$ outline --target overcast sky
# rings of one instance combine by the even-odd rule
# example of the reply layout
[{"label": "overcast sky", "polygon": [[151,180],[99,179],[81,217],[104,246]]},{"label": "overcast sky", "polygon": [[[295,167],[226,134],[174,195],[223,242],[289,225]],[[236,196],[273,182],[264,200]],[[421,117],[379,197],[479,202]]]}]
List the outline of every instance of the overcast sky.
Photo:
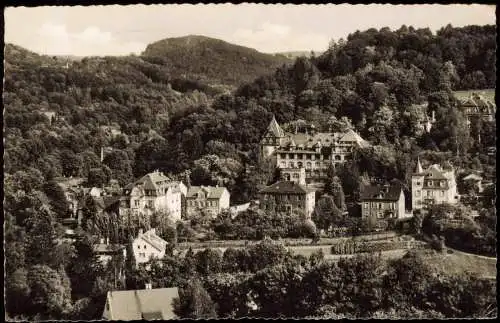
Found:
[{"label": "overcast sky", "polygon": [[495,24],[495,6],[487,5],[305,5],[222,4],[224,5],[164,5],[96,6],[13,8],[5,8],[5,41],[19,45],[39,53],[54,55],[123,55],[142,52],[149,43],[165,38],[189,35],[203,35],[220,39],[236,44],[254,48],[262,52],[272,52],[302,50],[324,51],[331,39],[345,38],[349,33],[374,27],[378,29],[386,26],[394,30],[404,24],[418,28],[428,27],[434,32],[449,23],[455,26]]}]

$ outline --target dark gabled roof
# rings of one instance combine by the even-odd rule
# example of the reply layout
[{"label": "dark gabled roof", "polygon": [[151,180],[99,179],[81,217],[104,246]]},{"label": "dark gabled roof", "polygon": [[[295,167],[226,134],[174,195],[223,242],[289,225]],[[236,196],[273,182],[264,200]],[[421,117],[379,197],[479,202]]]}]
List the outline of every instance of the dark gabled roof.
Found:
[{"label": "dark gabled roof", "polygon": [[207,199],[220,199],[223,194],[227,189],[224,187],[202,186],[191,186],[188,190],[187,194],[187,198],[196,198],[198,193],[202,192]]},{"label": "dark gabled roof", "polygon": [[162,173],[158,172],[154,172],[147,174],[142,177],[136,181],[125,186],[125,190],[126,189],[130,190],[136,186],[141,185],[144,189],[149,190],[156,190],[158,189],[160,185],[170,182],[171,180],[166,176]]},{"label": "dark gabled roof", "polygon": [[426,179],[447,180],[448,179],[444,174],[444,170],[436,164],[432,165],[428,168],[428,169],[424,171],[425,176],[425,180]]},{"label": "dark gabled roof", "polygon": [[316,191],[311,188],[304,186],[292,181],[279,181],[266,187],[259,191],[259,193],[272,194],[304,194]]},{"label": "dark gabled roof", "polygon": [[396,184],[389,185],[385,185],[387,186],[379,185],[370,185],[362,187],[361,196],[361,200],[386,201],[395,201],[399,200],[402,189],[400,185]]},{"label": "dark gabled roof", "polygon": [[296,147],[303,150],[312,149],[318,147],[329,147],[348,142],[355,142],[359,146],[363,148],[371,145],[354,131],[355,130],[350,129],[345,132],[319,132],[311,134],[301,133],[287,133],[281,146],[282,148],[287,147]]},{"label": "dark gabled roof", "polygon": [[276,120],[274,116],[273,117],[267,129],[266,134],[269,133],[273,135],[275,137],[279,137],[277,138],[284,137],[284,135],[285,135],[283,130],[279,125]]}]

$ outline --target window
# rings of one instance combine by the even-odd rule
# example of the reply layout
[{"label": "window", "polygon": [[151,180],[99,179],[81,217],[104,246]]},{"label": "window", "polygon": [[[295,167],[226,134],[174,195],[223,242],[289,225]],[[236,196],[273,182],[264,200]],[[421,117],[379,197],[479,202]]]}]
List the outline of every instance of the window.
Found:
[{"label": "window", "polygon": [[368,209],[369,203],[364,203],[364,208],[367,209]]},{"label": "window", "polygon": [[299,178],[299,174],[295,173],[293,174],[293,178]]},{"label": "window", "polygon": [[416,183],[417,186],[420,186],[421,184],[420,180],[419,182],[418,180]]},{"label": "window", "polygon": [[382,209],[382,203],[378,203],[378,209]]},{"label": "window", "polygon": [[302,162],[298,162],[298,167],[301,168],[303,167],[303,163]]},{"label": "window", "polygon": [[139,206],[139,200],[135,200],[134,203],[134,204],[136,207]]},{"label": "window", "polygon": [[420,197],[421,195],[421,191],[420,190],[416,190],[416,197]]},{"label": "window", "polygon": [[440,191],[440,196],[443,197],[444,195],[444,191]]},{"label": "window", "polygon": [[290,164],[289,162],[290,168],[294,168],[294,162],[290,162]]},{"label": "window", "polygon": [[335,160],[338,160],[336,161],[340,160],[341,160],[341,159],[340,155],[335,155]]},{"label": "window", "polygon": [[307,162],[306,164],[306,168],[311,168],[311,162]]},{"label": "window", "polygon": [[320,162],[316,162],[315,165],[316,167],[320,167]]}]

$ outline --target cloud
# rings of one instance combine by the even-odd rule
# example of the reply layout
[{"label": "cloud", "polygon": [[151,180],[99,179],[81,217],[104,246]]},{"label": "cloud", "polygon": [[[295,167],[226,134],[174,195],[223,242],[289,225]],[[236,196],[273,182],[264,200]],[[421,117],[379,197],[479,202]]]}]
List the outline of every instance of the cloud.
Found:
[{"label": "cloud", "polygon": [[322,34],[301,31],[292,29],[290,26],[265,22],[255,29],[243,28],[237,29],[230,37],[229,41],[239,44],[245,44],[245,46],[252,47],[264,52],[275,52],[295,50],[325,50],[328,46],[329,38]]},{"label": "cloud", "polygon": [[67,30],[66,25],[50,23],[44,23],[39,29],[37,33],[37,40],[30,46],[33,50],[52,55],[75,55],[79,56],[122,55],[127,55],[131,53],[140,53],[145,49],[146,45],[140,42],[122,41],[113,36],[111,32],[102,30],[95,26],[90,26],[79,32],[71,32]]}]

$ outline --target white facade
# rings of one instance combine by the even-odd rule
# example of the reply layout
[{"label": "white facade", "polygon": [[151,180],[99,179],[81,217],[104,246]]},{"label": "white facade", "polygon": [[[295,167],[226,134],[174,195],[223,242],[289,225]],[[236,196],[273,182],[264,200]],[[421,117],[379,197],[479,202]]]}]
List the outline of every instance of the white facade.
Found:
[{"label": "white facade", "polygon": [[125,214],[129,212],[136,215],[143,214],[151,214],[154,212],[165,212],[173,222],[181,219],[183,212],[183,200],[187,192],[186,186],[181,182],[172,181],[161,173],[155,172],[147,175],[134,183],[129,185],[124,189],[124,193],[120,205],[120,213]]},{"label": "white facade", "polygon": [[144,233],[140,230],[138,237],[134,240],[132,244],[135,260],[137,264],[148,262],[150,259],[155,258],[162,259],[165,254],[165,249],[167,242],[156,235],[155,229],[152,229]]},{"label": "white facade", "polygon": [[412,211],[423,209],[426,205],[433,204],[456,204],[459,200],[455,176],[453,167],[446,170],[435,164],[430,166],[425,170],[423,170],[418,160],[416,172],[412,176]]}]

